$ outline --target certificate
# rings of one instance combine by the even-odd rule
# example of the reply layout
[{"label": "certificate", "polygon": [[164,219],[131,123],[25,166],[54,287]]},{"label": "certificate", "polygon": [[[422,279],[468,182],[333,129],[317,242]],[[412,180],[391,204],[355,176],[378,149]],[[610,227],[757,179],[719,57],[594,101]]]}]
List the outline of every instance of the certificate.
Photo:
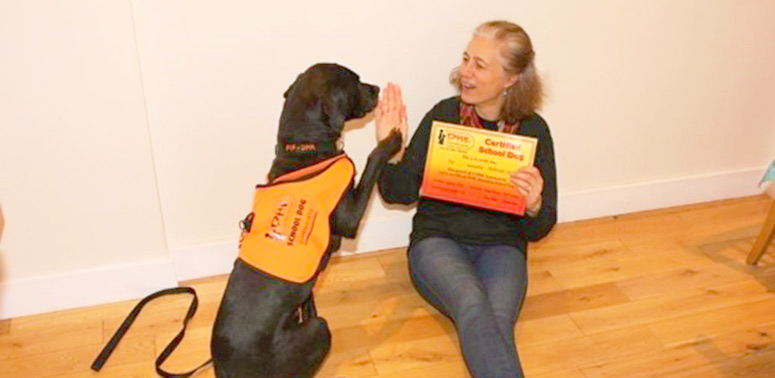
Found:
[{"label": "certificate", "polygon": [[533,165],[538,141],[536,138],[496,132],[483,129],[434,121],[431,130],[423,180],[420,190],[421,196],[503,212],[521,215],[525,213],[525,199],[511,182],[510,173],[524,167]]}]

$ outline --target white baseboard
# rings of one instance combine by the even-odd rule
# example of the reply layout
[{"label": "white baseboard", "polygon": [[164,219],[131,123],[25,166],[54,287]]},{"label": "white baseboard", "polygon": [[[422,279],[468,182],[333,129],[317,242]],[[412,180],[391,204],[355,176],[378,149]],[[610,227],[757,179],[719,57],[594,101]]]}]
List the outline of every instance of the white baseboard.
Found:
[{"label": "white baseboard", "polygon": [[[230,273],[238,251],[238,242],[234,240],[209,245],[171,250],[171,261],[155,261],[139,264],[106,268],[9,282],[0,285],[0,319],[143,297],[159,289],[176,286],[178,281]],[[764,169],[752,169],[717,174],[562,194],[559,199],[559,221],[565,222],[752,195],[762,193],[757,184]],[[353,254],[406,246],[411,228],[412,210],[395,216],[368,220],[361,225],[358,240],[343,240],[341,254]]]},{"label": "white baseboard", "polygon": [[177,286],[172,260],[158,260],[147,262],[66,273],[11,281],[0,284],[0,319],[4,319],[120,301],[143,297],[155,291],[165,288]]},{"label": "white baseboard", "polygon": [[412,210],[397,216],[387,217],[376,219],[370,219],[362,223],[358,232],[358,237],[355,239],[343,239],[340,253],[344,255],[375,251],[407,246],[409,242],[409,235],[411,231],[411,221],[415,212],[413,208]]},{"label": "white baseboard", "polygon": [[762,192],[757,185],[765,169],[749,169],[708,175],[614,187],[572,193],[560,194],[558,201],[558,222],[566,222],[635,212],[719,200],[754,195]]},{"label": "white baseboard", "polygon": [[[238,240],[197,247],[176,249],[172,251],[172,256],[175,263],[176,275],[180,281],[230,273],[238,253]],[[369,221],[362,224],[357,239],[343,239],[340,254],[353,254],[407,246],[411,229],[411,217],[414,211],[400,216]]]}]

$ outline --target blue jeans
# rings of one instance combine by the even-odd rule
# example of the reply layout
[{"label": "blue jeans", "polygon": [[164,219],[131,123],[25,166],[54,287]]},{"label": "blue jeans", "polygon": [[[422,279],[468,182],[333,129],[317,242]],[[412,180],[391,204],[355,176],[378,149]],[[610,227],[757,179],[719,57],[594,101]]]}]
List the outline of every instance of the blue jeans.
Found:
[{"label": "blue jeans", "polygon": [[465,361],[469,371],[476,378],[522,377],[523,374],[514,340],[514,327],[525,295],[527,283],[525,255],[515,247],[506,245],[470,245],[439,237],[433,237],[420,240],[409,249],[409,268],[414,285],[425,299],[454,322]]}]

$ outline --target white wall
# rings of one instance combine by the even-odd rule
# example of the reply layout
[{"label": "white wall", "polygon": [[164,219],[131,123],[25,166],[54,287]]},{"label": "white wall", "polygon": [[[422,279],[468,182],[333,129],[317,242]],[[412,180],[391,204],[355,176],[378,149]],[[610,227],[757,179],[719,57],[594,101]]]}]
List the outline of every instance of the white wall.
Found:
[{"label": "white wall", "polygon": [[[262,181],[270,164],[283,93],[299,72],[318,61],[340,62],[361,74],[362,80],[382,85],[391,80],[402,84],[412,125],[439,99],[454,94],[446,79],[478,22],[501,17],[521,23],[532,36],[549,94],[543,113],[554,133],[560,184],[560,214],[563,221],[755,193],[758,176],[775,154],[775,27],[775,3],[767,0],[660,0],[528,1],[524,0],[374,2],[347,0],[320,2],[190,1],[13,1],[0,2],[0,169],[0,196],[7,224],[0,251],[0,318],[143,295],[181,279],[226,272],[236,253],[237,222],[249,208],[253,184]],[[358,252],[406,244],[411,210],[388,208],[375,197],[358,241],[345,245],[345,251]],[[360,167],[374,144],[373,123],[359,123],[346,134],[347,150]]]},{"label": "white wall", "polygon": [[[131,13],[129,3],[94,0],[73,2],[41,1],[0,1],[0,174],[0,195],[7,223],[0,249],[0,268],[3,279],[0,288],[0,317],[93,303],[97,301],[131,297],[139,292],[175,282],[173,273],[137,279],[133,274],[170,266],[159,203]],[[111,280],[82,280],[106,275],[127,280],[119,283]]]}]

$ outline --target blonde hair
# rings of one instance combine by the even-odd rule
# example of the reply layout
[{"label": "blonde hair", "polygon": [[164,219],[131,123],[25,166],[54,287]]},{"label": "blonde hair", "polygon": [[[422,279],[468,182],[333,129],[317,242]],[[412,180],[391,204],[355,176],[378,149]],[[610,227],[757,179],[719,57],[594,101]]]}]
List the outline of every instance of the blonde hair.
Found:
[{"label": "blonde hair", "polygon": [[[501,110],[501,119],[509,124],[513,124],[533,114],[540,108],[543,98],[543,89],[541,81],[534,64],[535,53],[530,38],[522,27],[511,22],[499,20],[486,22],[478,26],[472,34],[494,39],[501,44],[501,61],[504,71],[509,74],[518,75],[517,82],[506,89],[504,104]],[[461,90],[460,69],[458,65],[450,75],[450,81],[457,90]]]}]

